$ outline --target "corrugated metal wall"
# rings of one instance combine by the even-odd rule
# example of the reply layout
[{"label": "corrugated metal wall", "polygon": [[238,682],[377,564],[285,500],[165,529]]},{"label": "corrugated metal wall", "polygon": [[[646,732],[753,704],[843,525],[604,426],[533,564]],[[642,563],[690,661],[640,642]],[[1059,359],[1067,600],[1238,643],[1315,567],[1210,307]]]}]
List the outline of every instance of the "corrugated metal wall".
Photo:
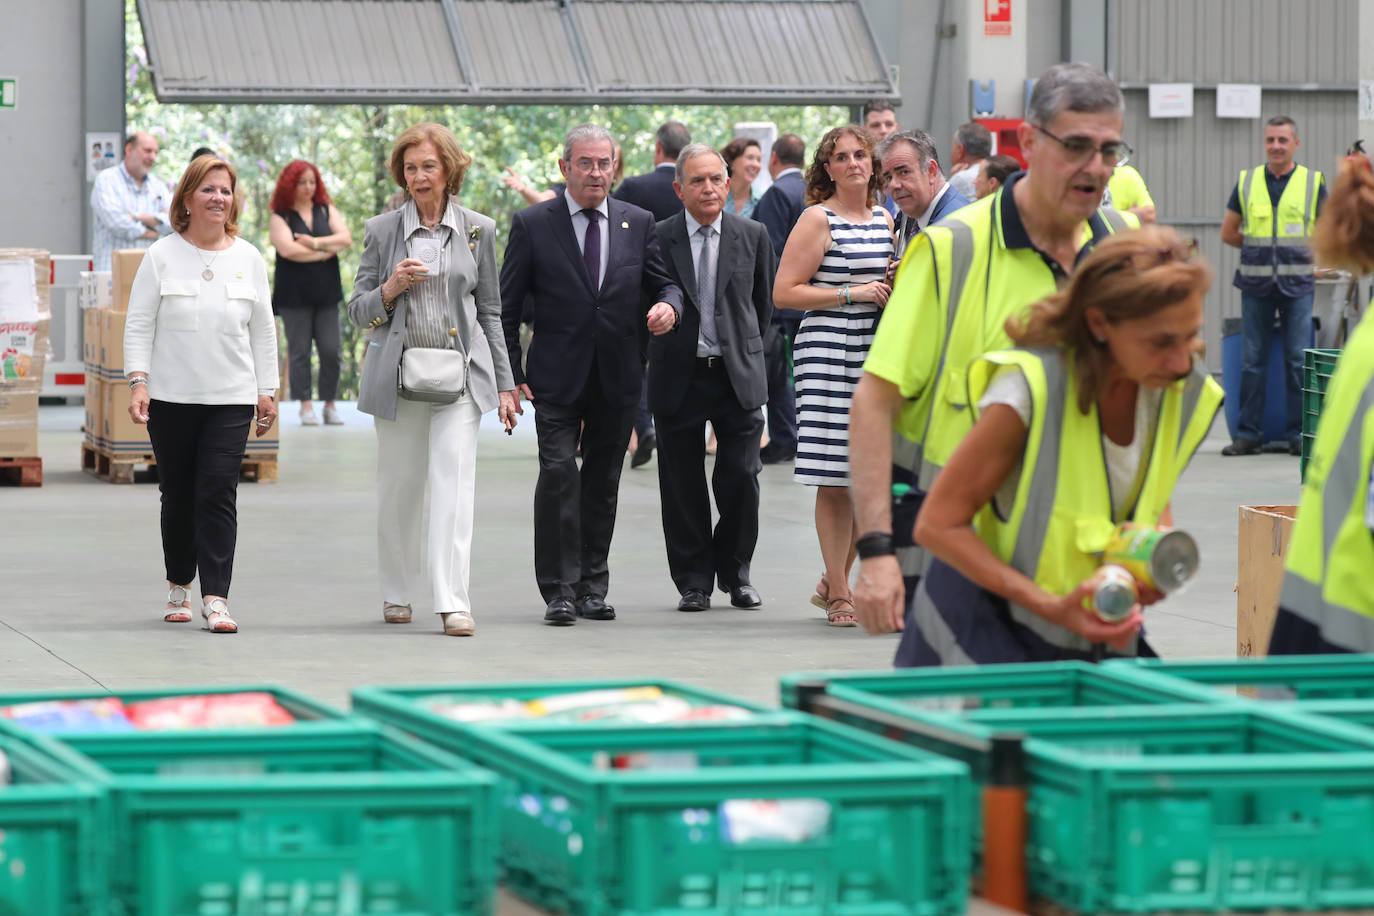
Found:
[{"label": "corrugated metal wall", "polygon": [[[1294,117],[1300,133],[1299,162],[1333,174],[1335,162],[1356,135],[1357,24],[1358,0],[1203,0],[1109,0],[1108,67],[1125,88],[1127,112],[1124,136],[1136,151],[1132,160],[1146,180],[1162,221],[1198,238],[1201,250],[1216,269],[1216,281],[1208,299],[1206,334],[1209,368],[1220,371],[1222,320],[1239,315],[1239,295],[1230,284],[1239,252],[1220,243],[1219,228],[1229,194],[1240,170],[1263,163],[1263,120],[1280,113]],[[1218,119],[1215,115],[1215,83],[1259,83],[1264,87],[1260,120]],[[1146,84],[1153,82],[1192,82],[1195,87],[1192,119],[1150,119]]]}]

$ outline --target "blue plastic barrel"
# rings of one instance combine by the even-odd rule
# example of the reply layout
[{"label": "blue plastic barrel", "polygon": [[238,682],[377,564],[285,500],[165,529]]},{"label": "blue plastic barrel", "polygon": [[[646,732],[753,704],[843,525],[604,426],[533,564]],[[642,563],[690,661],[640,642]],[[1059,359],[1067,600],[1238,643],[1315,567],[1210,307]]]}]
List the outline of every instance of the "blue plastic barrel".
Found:
[{"label": "blue plastic barrel", "polygon": [[[1262,428],[1263,442],[1286,442],[1286,397],[1282,337],[1277,326],[1272,334],[1266,381]],[[1230,436],[1234,439],[1238,433],[1243,349],[1240,318],[1229,318],[1222,321],[1222,384],[1225,396],[1224,411]],[[1301,391],[1294,395],[1301,398]]]}]

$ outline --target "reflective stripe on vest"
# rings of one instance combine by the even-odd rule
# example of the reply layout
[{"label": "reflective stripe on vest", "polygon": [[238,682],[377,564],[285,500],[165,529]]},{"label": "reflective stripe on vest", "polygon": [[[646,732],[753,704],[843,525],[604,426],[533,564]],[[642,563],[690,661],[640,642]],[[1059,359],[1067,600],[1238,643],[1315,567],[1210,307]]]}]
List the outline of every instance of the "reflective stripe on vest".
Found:
[{"label": "reflective stripe on vest", "polygon": [[1356,652],[1374,652],[1374,588],[1370,584],[1369,570],[1374,567],[1374,538],[1365,521],[1365,509],[1374,455],[1374,321],[1366,316],[1348,342],[1327,389],[1313,454],[1309,463],[1300,506],[1290,542],[1280,605],[1318,628],[1324,640]]}]

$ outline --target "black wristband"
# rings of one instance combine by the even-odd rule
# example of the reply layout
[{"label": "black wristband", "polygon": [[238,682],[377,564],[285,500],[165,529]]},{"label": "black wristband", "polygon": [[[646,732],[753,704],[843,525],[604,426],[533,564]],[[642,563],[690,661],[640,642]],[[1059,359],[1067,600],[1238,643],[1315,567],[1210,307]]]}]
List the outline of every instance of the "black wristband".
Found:
[{"label": "black wristband", "polygon": [[856,540],[856,549],[859,559],[865,559],[886,556],[895,556],[891,533],[882,531],[872,531],[864,534]]}]

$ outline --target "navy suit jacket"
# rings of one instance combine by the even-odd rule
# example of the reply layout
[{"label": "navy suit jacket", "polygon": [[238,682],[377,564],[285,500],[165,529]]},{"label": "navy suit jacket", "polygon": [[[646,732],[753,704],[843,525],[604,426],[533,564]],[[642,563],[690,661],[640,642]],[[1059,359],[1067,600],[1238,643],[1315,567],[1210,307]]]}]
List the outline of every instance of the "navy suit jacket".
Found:
[{"label": "navy suit jacket", "polygon": [[[603,226],[603,244],[608,244],[605,274],[599,290],[592,289],[563,194],[514,214],[500,277],[503,329],[516,384],[528,383],[536,400],[569,405],[581,395],[595,360],[603,397],[609,406],[621,409],[638,403],[643,381],[645,324],[648,310],[657,301],[669,302],[681,318],[682,294],[670,277],[660,256],[653,217],[647,211],[612,198],[608,202],[609,219]],[[522,372],[519,333],[521,310],[527,295],[532,297],[533,334],[527,364]]]},{"label": "navy suit jacket", "polygon": [[946,215],[971,204],[971,202],[950,184],[943,196],[938,202],[931,216],[931,224],[936,223]]},{"label": "navy suit jacket", "polygon": [[767,228],[776,261],[780,259],[788,237],[805,208],[804,197],[806,182],[801,172],[792,172],[780,177],[763,195],[756,206],[753,217]]},{"label": "navy suit jacket", "polygon": [[[753,221],[726,212],[722,219],[714,293],[716,328],[726,372],[740,407],[750,411],[766,403],[768,391],[763,351],[763,336],[771,321],[774,259],[765,229]],[[683,291],[684,307],[681,324],[674,332],[650,339],[649,405],[655,414],[674,414],[682,405],[692,377],[700,327],[699,297],[692,252],[694,241],[687,236],[686,213],[680,213],[658,223],[656,231],[669,271]]]},{"label": "navy suit jacket", "polygon": [[615,198],[649,211],[657,222],[683,211],[685,207],[673,188],[675,169],[664,165],[644,174],[626,178],[614,194]]}]

